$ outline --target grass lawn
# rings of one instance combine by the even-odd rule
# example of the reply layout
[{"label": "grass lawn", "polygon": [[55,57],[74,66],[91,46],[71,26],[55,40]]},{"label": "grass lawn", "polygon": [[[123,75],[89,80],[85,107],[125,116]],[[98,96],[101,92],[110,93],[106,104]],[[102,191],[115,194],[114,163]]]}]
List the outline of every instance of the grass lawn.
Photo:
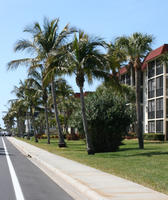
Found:
[{"label": "grass lawn", "polygon": [[153,142],[145,141],[145,150],[138,150],[138,140],[125,140],[123,145],[119,148],[121,149],[117,152],[103,153],[98,153],[94,155],[87,155],[85,147],[84,141],[80,140],[81,141],[67,141],[68,148],[60,149],[57,145],[57,140],[51,138],[51,145],[46,144],[46,140],[43,139],[39,140],[39,143],[36,143],[32,140],[29,141],[25,139],[22,139],[25,141],[56,154],[79,162],[101,170],[133,181],[161,192],[168,194],[168,143]]}]

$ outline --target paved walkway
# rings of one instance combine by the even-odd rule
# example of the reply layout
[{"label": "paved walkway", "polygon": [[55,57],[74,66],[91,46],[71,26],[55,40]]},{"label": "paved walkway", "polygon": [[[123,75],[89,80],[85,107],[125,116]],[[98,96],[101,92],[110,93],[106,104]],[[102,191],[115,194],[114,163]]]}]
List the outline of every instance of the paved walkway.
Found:
[{"label": "paved walkway", "polygon": [[54,174],[70,187],[69,191],[71,194],[71,187],[79,194],[73,195],[74,199],[93,200],[168,200],[168,196],[145,187],[127,180],[101,171],[81,164],[77,162],[53,154],[46,151],[12,137],[8,139],[14,144],[14,145],[31,159],[36,164],[40,167],[41,164],[43,170],[47,172],[53,179]]}]

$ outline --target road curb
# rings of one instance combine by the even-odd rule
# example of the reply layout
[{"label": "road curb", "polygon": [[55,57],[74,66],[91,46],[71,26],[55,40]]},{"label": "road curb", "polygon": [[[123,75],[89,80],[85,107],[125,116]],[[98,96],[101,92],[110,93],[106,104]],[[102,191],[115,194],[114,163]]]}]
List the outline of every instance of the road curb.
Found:
[{"label": "road curb", "polygon": [[[31,151],[27,151],[22,145],[20,145],[15,141],[13,140],[17,140],[16,138],[12,138],[8,140],[21,152],[21,153],[30,158],[32,157],[34,162],[36,160],[38,165],[40,163],[44,166],[49,170],[53,172],[57,176],[58,176],[79,191],[82,195],[86,196],[89,200],[109,200],[109,199],[99,194],[90,188],[86,185],[81,183],[81,182],[62,172],[58,169],[57,169],[51,165],[40,159],[39,158],[38,156],[32,154]],[[47,174],[47,169],[46,172]]]}]

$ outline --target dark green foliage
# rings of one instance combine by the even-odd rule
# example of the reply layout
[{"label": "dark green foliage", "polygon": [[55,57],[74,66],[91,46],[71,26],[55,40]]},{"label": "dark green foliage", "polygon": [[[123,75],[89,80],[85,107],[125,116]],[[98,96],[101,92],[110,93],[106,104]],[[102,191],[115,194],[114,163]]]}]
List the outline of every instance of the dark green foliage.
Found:
[{"label": "dark green foliage", "polygon": [[[130,107],[126,105],[126,103],[124,99],[119,96],[115,96],[117,95],[111,90],[113,89],[108,89],[104,88],[104,90],[99,90],[93,94],[88,96],[86,99],[86,108],[87,118],[88,122],[89,134],[91,134],[93,145],[96,153],[97,152],[105,152],[116,151],[121,143],[128,130],[130,124],[132,120]],[[75,126],[80,130],[82,130],[82,122],[79,111],[78,111],[73,115],[75,116],[74,121],[73,120]]]},{"label": "dark green foliage", "polygon": [[144,140],[155,140],[164,141],[164,135],[161,133],[146,133],[148,134],[144,134]]}]

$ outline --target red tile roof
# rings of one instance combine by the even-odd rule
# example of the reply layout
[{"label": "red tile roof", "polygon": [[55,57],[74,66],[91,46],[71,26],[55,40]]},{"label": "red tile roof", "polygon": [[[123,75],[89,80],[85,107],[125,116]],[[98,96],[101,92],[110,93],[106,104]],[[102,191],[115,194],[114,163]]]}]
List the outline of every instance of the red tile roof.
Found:
[{"label": "red tile roof", "polygon": [[119,72],[120,70],[120,74],[125,74],[127,71],[127,66],[122,66],[124,67],[120,68]]},{"label": "red tile roof", "polygon": [[[86,95],[93,93],[90,91],[86,91],[85,93],[84,91],[84,96],[88,96]],[[80,98],[80,93],[74,93],[74,95],[76,98]]]},{"label": "red tile roof", "polygon": [[144,61],[142,65],[142,70],[144,70],[147,66],[147,62],[152,59],[166,52],[167,50],[168,52],[168,44],[164,44],[164,45],[150,52],[144,60]]},{"label": "red tile roof", "polygon": [[[168,44],[165,44],[160,47],[150,52],[145,58],[142,65],[142,70],[144,70],[147,66],[147,62],[156,57],[168,51]],[[127,73],[127,66],[122,66],[120,70],[120,75]]]}]

